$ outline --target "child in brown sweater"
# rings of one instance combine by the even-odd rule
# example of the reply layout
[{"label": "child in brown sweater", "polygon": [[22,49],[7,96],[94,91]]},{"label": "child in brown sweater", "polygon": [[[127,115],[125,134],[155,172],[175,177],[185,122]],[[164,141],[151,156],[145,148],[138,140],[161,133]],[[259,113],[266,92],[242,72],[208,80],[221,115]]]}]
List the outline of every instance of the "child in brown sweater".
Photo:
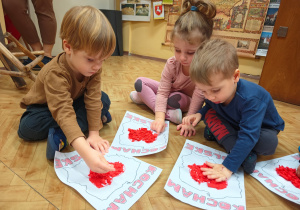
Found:
[{"label": "child in brown sweater", "polygon": [[[109,22],[103,14],[97,9],[90,6],[78,6],[70,9],[65,15],[62,22],[60,34],[64,51],[42,68],[33,86],[21,102],[21,107],[27,108],[21,119],[18,132],[19,136],[25,140],[32,141],[41,140],[48,137],[47,146],[47,159],[53,159],[56,152],[66,147],[66,138],[70,145],[74,147],[92,171],[100,173],[111,171],[115,169],[104,159],[104,154],[108,152],[109,142],[103,139],[99,136],[99,130],[103,127],[103,123],[109,122],[111,117],[108,111],[110,103],[108,96],[101,89],[101,69],[103,61],[113,53],[116,44],[114,32]],[[88,131],[88,137],[85,138],[84,132]]]}]

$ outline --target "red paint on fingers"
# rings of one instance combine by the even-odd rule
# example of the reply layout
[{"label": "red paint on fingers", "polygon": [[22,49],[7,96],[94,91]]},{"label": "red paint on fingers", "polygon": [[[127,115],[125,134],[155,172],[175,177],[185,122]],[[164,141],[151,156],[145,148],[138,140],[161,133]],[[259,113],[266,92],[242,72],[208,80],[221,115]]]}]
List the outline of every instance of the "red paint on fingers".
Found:
[{"label": "red paint on fingers", "polygon": [[207,182],[207,186],[211,188],[215,188],[219,190],[222,189],[226,188],[228,184],[227,181],[218,182],[217,183],[215,179],[210,179],[206,176],[208,175],[203,175],[203,171],[201,171],[201,168],[212,168],[205,164],[201,165],[192,164],[194,165],[188,165],[188,166],[190,169],[190,174],[193,179],[200,184],[203,182]]},{"label": "red paint on fingers", "polygon": [[115,169],[115,171],[111,171],[106,173],[98,173],[91,171],[90,170],[89,179],[97,188],[101,188],[111,184],[114,177],[115,177],[119,175],[124,172],[124,164],[120,163],[121,162],[116,162],[112,163],[108,162],[113,165]]}]

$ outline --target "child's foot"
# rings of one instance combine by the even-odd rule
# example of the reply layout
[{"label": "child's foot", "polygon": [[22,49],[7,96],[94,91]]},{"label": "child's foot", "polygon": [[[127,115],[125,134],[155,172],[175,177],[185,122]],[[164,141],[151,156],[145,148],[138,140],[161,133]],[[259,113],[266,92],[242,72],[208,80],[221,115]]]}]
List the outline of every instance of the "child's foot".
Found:
[{"label": "child's foot", "polygon": [[247,174],[249,174],[253,173],[254,170],[256,165],[257,157],[256,153],[252,151],[251,151],[242,164],[242,167]]},{"label": "child's foot", "polygon": [[[52,60],[52,58],[46,56],[45,55],[41,61],[42,63],[46,64]],[[23,61],[23,65],[26,65],[32,62],[32,59],[28,58],[27,59]],[[41,69],[42,68],[38,65],[35,66],[31,69],[37,71]]]},{"label": "child's foot", "polygon": [[66,137],[65,136],[63,132],[60,128],[50,128],[49,131],[48,135],[47,144],[46,156],[48,160],[53,160],[55,155],[55,151],[62,151],[67,145]]},{"label": "child's foot", "polygon": [[212,133],[210,131],[207,126],[206,126],[204,130],[204,138],[209,141],[216,141],[216,139]]},{"label": "child's foot", "polygon": [[166,120],[168,120],[176,124],[181,124],[182,120],[182,113],[181,109],[177,109],[173,110],[169,109],[168,111],[167,109],[166,116]]},{"label": "child's foot", "polygon": [[132,101],[136,104],[140,105],[144,104],[144,103],[139,96],[137,92],[138,91],[133,91],[130,93],[130,97]]},{"label": "child's foot", "polygon": [[111,122],[112,120],[111,114],[109,112],[108,110],[106,114],[102,116],[102,122],[105,124]]}]

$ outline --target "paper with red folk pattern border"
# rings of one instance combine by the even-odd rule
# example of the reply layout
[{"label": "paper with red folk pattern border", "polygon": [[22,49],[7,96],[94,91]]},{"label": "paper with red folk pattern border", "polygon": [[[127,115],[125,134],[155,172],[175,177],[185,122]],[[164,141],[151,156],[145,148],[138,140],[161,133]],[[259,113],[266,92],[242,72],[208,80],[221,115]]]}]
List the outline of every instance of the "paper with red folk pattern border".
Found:
[{"label": "paper with red folk pattern border", "polygon": [[89,179],[90,170],[84,161],[76,151],[68,153],[64,153],[56,152],[54,162],[55,171],[58,177],[62,182],[78,191],[95,209],[129,209],[149,188],[156,180],[161,173],[162,169],[132,157],[124,156],[119,154],[109,153],[104,156],[108,162],[113,163],[119,162],[123,164],[124,172],[119,174],[118,176],[113,177],[110,184],[100,188],[94,185]]},{"label": "paper with red folk pattern border", "polygon": [[[213,181],[208,183],[205,178],[191,176],[191,166],[196,165],[204,165],[206,161],[213,163],[221,164],[227,155],[226,153],[220,151],[204,145],[188,140],[187,139],[179,156],[165,185],[164,189],[174,197],[179,200],[190,205],[203,209],[246,209],[244,178],[244,174],[242,169],[238,170],[238,172],[233,174],[226,183],[228,185],[225,187],[220,184],[219,186],[215,185]],[[204,180],[199,183],[198,179]],[[192,178],[196,178],[196,181]],[[222,188],[224,189],[217,189]]]},{"label": "paper with red folk pattern border", "polygon": [[147,118],[132,112],[126,111],[124,116],[113,141],[110,149],[116,153],[128,156],[143,156],[157,153],[162,151],[166,149],[168,143],[169,131],[169,121],[165,121],[165,130],[158,135],[155,131],[151,130],[150,125],[153,120]]},{"label": "paper with red folk pattern border", "polygon": [[295,169],[299,166],[299,162],[300,158],[298,153],[297,153],[286,156],[266,161],[259,162],[256,164],[255,171],[250,175],[259,181],[263,185],[268,189],[274,193],[288,200],[300,205],[300,189],[294,186],[292,182],[279,175],[276,169],[281,166],[290,168]]}]

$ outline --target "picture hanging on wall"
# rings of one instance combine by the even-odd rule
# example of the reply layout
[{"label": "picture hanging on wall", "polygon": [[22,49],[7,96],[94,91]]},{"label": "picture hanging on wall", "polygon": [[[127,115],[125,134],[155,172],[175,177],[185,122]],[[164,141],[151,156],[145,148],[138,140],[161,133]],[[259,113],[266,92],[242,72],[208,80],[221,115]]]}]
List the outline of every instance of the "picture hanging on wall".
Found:
[{"label": "picture hanging on wall", "polygon": [[151,0],[121,0],[120,3],[120,9],[122,12],[122,20],[129,21],[150,21],[151,7]]},{"label": "picture hanging on wall", "polygon": [[258,56],[266,56],[268,51],[270,41],[272,36],[275,23],[276,19],[277,19],[278,11],[280,4],[280,0],[271,0],[269,6],[265,20],[263,30],[261,34],[260,40],[258,46],[256,54]]},{"label": "picture hanging on wall", "polygon": [[173,0],[164,0],[161,2],[165,5],[173,5]]},{"label": "picture hanging on wall", "polygon": [[153,2],[153,18],[156,19],[164,19],[164,4],[163,6],[162,1],[156,1],[158,2]]},{"label": "picture hanging on wall", "polygon": [[[212,38],[218,38],[223,39],[229,42],[235,46],[237,50],[238,56],[249,57],[255,57],[256,52],[260,39],[261,34],[263,29],[266,16],[270,0],[235,0],[231,1],[215,0],[211,0],[216,6],[216,15],[213,21],[213,33]],[[165,41],[164,45],[171,45],[171,36],[174,25],[180,14],[183,0],[178,0],[174,1],[173,5],[168,8],[166,33]]]}]

